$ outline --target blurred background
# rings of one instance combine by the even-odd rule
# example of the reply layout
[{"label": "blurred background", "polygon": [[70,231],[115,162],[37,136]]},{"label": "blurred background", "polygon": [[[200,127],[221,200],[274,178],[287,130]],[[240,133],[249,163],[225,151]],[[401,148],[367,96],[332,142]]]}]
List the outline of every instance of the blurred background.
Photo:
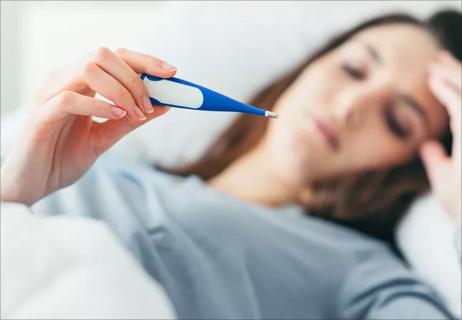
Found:
[{"label": "blurred background", "polygon": [[144,51],[161,57],[178,67],[178,75],[222,91],[241,99],[245,99],[272,78],[306,56],[309,51],[334,32],[372,15],[393,11],[405,11],[423,17],[440,8],[460,8],[462,2],[458,1],[275,1],[239,1],[235,2],[191,1],[182,2],[160,1],[1,1],[1,114],[4,115],[21,106],[29,104],[43,79],[49,71],[69,63],[102,45],[112,48],[123,47]]}]

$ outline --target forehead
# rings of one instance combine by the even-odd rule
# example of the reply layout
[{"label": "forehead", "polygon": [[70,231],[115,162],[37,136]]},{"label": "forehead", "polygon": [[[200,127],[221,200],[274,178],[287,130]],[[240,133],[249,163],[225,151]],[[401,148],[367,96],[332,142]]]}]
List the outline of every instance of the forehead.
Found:
[{"label": "forehead", "polygon": [[397,23],[395,24],[383,25],[369,28],[357,34],[349,41],[371,46],[376,50],[382,61],[381,65],[376,67],[377,74],[391,86],[394,91],[412,96],[419,104],[423,106],[430,121],[432,134],[437,134],[445,129],[445,121],[446,113],[444,109],[431,93],[428,87],[428,66],[435,58],[440,49],[439,45],[434,37],[428,31],[421,27],[408,24]]},{"label": "forehead", "polygon": [[439,46],[435,38],[426,30],[419,26],[401,23],[397,23],[371,27],[356,34],[352,40],[364,42],[374,46],[380,52],[389,68],[390,69],[398,69],[404,71],[415,71],[408,73],[415,76],[420,74],[426,70],[426,66],[434,59],[439,50]]}]

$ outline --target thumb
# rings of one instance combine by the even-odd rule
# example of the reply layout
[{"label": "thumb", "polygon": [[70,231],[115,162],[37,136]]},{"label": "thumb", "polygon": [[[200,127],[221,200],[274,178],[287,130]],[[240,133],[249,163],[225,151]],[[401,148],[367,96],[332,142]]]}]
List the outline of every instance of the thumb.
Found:
[{"label": "thumb", "polygon": [[429,141],[423,143],[420,147],[420,155],[422,160],[428,176],[431,183],[434,186],[438,179],[440,174],[445,166],[449,163],[449,159],[444,148],[440,142],[434,141]]}]

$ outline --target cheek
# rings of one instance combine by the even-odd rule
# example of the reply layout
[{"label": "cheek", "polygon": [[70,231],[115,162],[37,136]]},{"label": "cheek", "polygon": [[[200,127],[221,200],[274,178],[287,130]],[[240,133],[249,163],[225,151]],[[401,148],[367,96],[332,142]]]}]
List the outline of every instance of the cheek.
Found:
[{"label": "cheek", "polygon": [[335,96],[339,89],[343,84],[338,70],[333,63],[318,62],[305,69],[292,85],[288,88],[277,102],[274,110],[279,113],[282,117],[290,118],[296,120],[301,116],[306,115],[320,109],[328,109],[332,103],[331,101]]},{"label": "cheek", "polygon": [[331,150],[315,127],[311,120],[306,117],[300,117],[294,121],[287,121],[281,118],[271,124],[265,140],[265,144],[269,152],[273,165],[277,166],[280,172],[286,172],[291,178],[303,181],[307,181],[318,178],[336,171],[335,165],[337,154]]},{"label": "cheek", "polygon": [[353,171],[374,170],[387,168],[405,163],[415,156],[415,149],[407,142],[401,141],[393,137],[387,132],[383,130],[377,130],[376,128],[365,132],[359,133],[350,139],[351,143],[346,146],[345,154],[343,158],[345,166],[345,171]]}]

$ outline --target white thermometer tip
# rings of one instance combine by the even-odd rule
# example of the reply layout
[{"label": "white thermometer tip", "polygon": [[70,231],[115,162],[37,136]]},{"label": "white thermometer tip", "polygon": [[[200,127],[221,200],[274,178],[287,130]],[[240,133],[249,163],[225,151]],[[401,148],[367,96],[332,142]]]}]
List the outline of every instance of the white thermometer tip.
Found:
[{"label": "white thermometer tip", "polygon": [[280,117],[279,116],[276,112],[268,111],[265,112],[265,117],[276,118]]}]

